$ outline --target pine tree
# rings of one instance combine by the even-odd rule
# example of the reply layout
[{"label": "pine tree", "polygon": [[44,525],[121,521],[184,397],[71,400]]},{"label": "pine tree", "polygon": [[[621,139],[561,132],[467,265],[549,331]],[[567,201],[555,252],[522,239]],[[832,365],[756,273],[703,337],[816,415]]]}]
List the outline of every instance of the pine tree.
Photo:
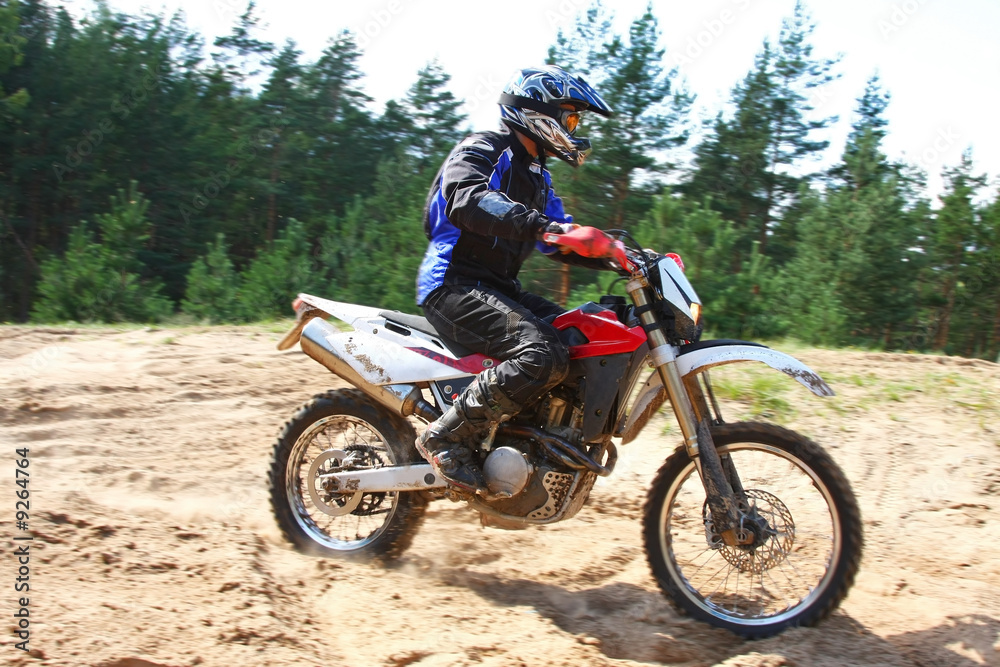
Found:
[{"label": "pine tree", "polygon": [[248,80],[260,73],[258,69],[261,60],[274,51],[274,44],[259,39],[255,34],[261,31],[260,20],[254,14],[257,2],[250,0],[244,13],[239,16],[230,33],[215,40],[214,45],[222,50],[212,55],[224,69],[228,77],[239,85],[245,85]]},{"label": "pine tree", "polygon": [[973,165],[970,151],[966,151],[957,167],[945,170],[946,191],[940,198],[942,205],[935,218],[931,232],[931,241],[934,277],[932,281],[937,287],[939,297],[935,329],[934,346],[935,350],[948,350],[951,331],[951,322],[962,281],[967,272],[971,254],[969,249],[974,247],[977,235],[977,214],[973,201],[979,188],[985,186],[985,177],[973,175]]},{"label": "pine tree", "polygon": [[315,207],[324,213],[340,214],[356,195],[366,195],[372,192],[376,169],[380,158],[376,122],[366,108],[372,99],[361,90],[360,82],[363,76],[358,64],[361,55],[354,37],[344,30],[334,38],[316,63],[306,68],[303,77],[304,87],[308,97],[306,107],[308,132],[312,141],[306,166],[308,187],[313,194]]},{"label": "pine tree", "polygon": [[415,312],[415,281],[427,244],[423,231],[423,209],[429,177],[426,172],[415,170],[415,156],[403,155],[397,159],[384,161],[380,166],[374,194],[366,198],[357,198],[344,215],[330,218],[322,243],[322,261],[330,278],[330,290],[339,297],[368,305],[410,312]]},{"label": "pine tree", "polygon": [[814,192],[807,195],[806,204],[809,211],[801,220],[796,255],[782,270],[777,279],[782,298],[775,302],[777,316],[784,319],[784,324],[790,334],[804,341],[815,344],[834,345],[842,343],[847,335],[847,310],[851,302],[841,301],[842,267],[844,261],[841,226],[829,223],[838,215]]},{"label": "pine tree", "polygon": [[975,276],[976,296],[985,306],[985,315],[983,319],[983,342],[981,347],[984,351],[983,357],[1000,363],[1000,191],[991,204],[984,208],[982,215],[983,225],[982,251],[978,259]]},{"label": "pine tree", "polygon": [[843,154],[843,162],[831,170],[832,180],[826,196],[825,218],[834,231],[828,247],[835,252],[839,283],[836,287],[841,303],[850,304],[845,317],[846,330],[855,341],[880,344],[889,348],[897,346],[896,337],[915,316],[919,255],[916,251],[923,228],[921,215],[909,206],[900,166],[890,163],[881,150],[881,143],[886,134],[887,123],[882,115],[888,103],[888,95],[882,92],[877,77],[871,77],[859,102],[855,121]]},{"label": "pine tree", "polygon": [[793,168],[801,169],[805,161],[826,148],[829,142],[814,138],[815,133],[828,127],[837,118],[829,117],[815,118],[817,103],[822,101],[822,88],[836,77],[831,73],[837,60],[814,58],[809,40],[814,29],[802,3],[798,2],[792,17],[785,21],[776,48],[766,41],[750,73],[733,91],[732,102],[735,110],[731,119],[717,118],[712,131],[696,150],[695,170],[683,191],[699,199],[712,195],[714,206],[725,216],[735,222],[739,231],[745,234],[740,245],[742,252],[748,252],[752,241],[758,241],[761,253],[782,258],[788,256],[797,233],[783,213],[794,206],[799,190],[810,177],[793,175]]},{"label": "pine tree", "polygon": [[269,63],[273,70],[259,98],[261,114],[254,131],[261,154],[259,177],[267,200],[265,241],[273,240],[281,217],[309,214],[301,204],[302,182],[306,173],[299,167],[305,162],[310,151],[310,141],[303,131],[303,114],[305,107],[305,94],[302,80],[304,71],[298,61],[301,54],[294,42],[290,41]]},{"label": "pine tree", "polygon": [[183,311],[199,319],[214,322],[231,322],[239,319],[238,276],[229,257],[223,234],[219,233],[213,244],[208,245],[206,255],[196,260],[187,276],[187,287],[182,306]]},{"label": "pine tree", "polygon": [[754,68],[733,91],[734,116],[729,121],[718,115],[709,133],[695,149],[694,170],[688,182],[681,185],[680,191],[697,201],[710,200],[712,207],[733,223],[739,236],[737,243],[738,254],[733,256],[734,269],[738,267],[765,223],[767,216],[767,194],[772,185],[772,176],[765,167],[767,146],[771,143],[772,130],[768,119],[773,98],[772,53],[766,41],[763,50],[756,56]]},{"label": "pine tree", "polygon": [[[665,177],[674,166],[662,157],[667,150],[683,145],[687,141],[686,121],[693,98],[677,84],[677,71],[664,69],[658,22],[650,7],[630,24],[628,37],[614,34],[609,14],[596,1],[579,17],[570,33],[560,32],[556,42],[549,50],[548,63],[558,65],[591,83],[613,109],[616,115],[609,119],[590,113],[577,132],[591,140],[595,150],[581,167],[575,169],[555,161],[549,163],[555,189],[577,223],[605,228],[635,228],[652,205]],[[594,280],[589,272],[563,265],[554,268],[548,260],[534,258],[525,265],[524,279],[533,289],[556,292],[552,298],[561,303],[567,303],[572,273],[576,282]]]},{"label": "pine tree", "polygon": [[693,99],[677,82],[677,70],[665,70],[662,64],[665,51],[659,44],[660,38],[658,22],[650,7],[631,23],[627,38],[611,33],[611,22],[599,5],[594,5],[578,20],[570,37],[561,32],[555,45],[550,48],[548,62],[586,77],[616,112],[609,120],[591,113],[579,130],[590,137],[595,148],[584,167],[574,170],[557,164],[552,168],[564,198],[575,213],[599,226],[621,228],[636,225],[653,202],[653,188],[639,186],[635,181],[637,175],[655,176],[667,173],[673,165],[658,157],[667,149],[679,147],[687,141],[686,120]]},{"label": "pine tree", "polygon": [[298,293],[311,291],[321,284],[321,276],[312,257],[304,224],[292,219],[274,242],[262,249],[243,275],[239,295],[239,299],[243,318],[254,321],[290,315],[290,305]]},{"label": "pine tree", "polygon": [[662,253],[677,252],[685,262],[687,276],[703,301],[706,325],[713,334],[723,336],[772,335],[777,329],[768,307],[772,284],[767,259],[755,252],[733,272],[732,261],[738,236],[732,223],[711,208],[710,204],[693,204],[668,192],[658,198],[651,212],[636,231],[637,237],[643,245]]},{"label": "pine tree", "polygon": [[961,274],[961,283],[957,293],[948,344],[952,351],[967,357],[978,357],[995,360],[998,354],[997,337],[1000,333],[1000,253],[997,243],[1000,238],[1000,206],[996,200],[976,208],[974,242],[967,250],[966,265]]},{"label": "pine tree", "polygon": [[111,212],[97,216],[97,225],[101,233],[100,244],[84,221],[71,232],[69,246],[64,257],[47,259],[41,266],[42,277],[39,287],[39,296],[32,317],[39,321],[57,321],[66,320],[108,322],[131,321],[157,321],[172,313],[172,304],[163,296],[160,280],[140,276],[143,267],[138,258],[141,248],[148,240],[149,224],[145,217],[149,202],[137,191],[137,184],[133,181],[127,193],[120,189],[118,196],[111,199]]},{"label": "pine tree", "polygon": [[418,158],[418,168],[436,167],[458,141],[465,133],[463,126],[467,117],[458,111],[463,102],[455,98],[451,91],[446,88],[451,78],[441,67],[437,61],[432,61],[418,72],[418,78],[408,92],[403,107],[409,114],[412,124],[411,139],[415,153]]}]

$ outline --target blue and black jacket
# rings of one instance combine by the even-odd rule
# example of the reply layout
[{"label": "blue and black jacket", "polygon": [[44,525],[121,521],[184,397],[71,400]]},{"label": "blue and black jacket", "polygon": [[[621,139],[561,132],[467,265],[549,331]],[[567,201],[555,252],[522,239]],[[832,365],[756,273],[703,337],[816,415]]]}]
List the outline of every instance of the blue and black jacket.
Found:
[{"label": "blue and black jacket", "polygon": [[537,241],[539,234],[551,222],[572,222],[552,188],[550,175],[524,147],[512,132],[504,126],[501,131],[476,133],[463,140],[446,159],[431,188],[424,214],[425,232],[430,241],[417,277],[417,303],[422,305],[432,291],[444,284],[477,285],[515,296],[521,289],[516,277],[523,263],[535,248],[556,259],[582,265],[592,264],[574,255],[562,255],[553,247]]}]

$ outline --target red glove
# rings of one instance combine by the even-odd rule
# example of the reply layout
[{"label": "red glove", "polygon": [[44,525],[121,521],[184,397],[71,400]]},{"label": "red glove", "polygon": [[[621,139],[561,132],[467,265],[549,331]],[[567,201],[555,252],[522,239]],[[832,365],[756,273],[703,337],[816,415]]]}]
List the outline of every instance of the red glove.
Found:
[{"label": "red glove", "polygon": [[564,234],[544,234],[542,240],[548,244],[555,245],[564,253],[574,252],[582,257],[594,258],[611,257],[614,253],[614,241],[599,229],[592,227],[577,227],[571,231]]},{"label": "red glove", "polygon": [[547,244],[556,246],[562,254],[567,254],[572,251],[552,239],[567,234],[579,228],[581,225],[570,223],[550,222],[542,231],[539,235],[539,239]]}]

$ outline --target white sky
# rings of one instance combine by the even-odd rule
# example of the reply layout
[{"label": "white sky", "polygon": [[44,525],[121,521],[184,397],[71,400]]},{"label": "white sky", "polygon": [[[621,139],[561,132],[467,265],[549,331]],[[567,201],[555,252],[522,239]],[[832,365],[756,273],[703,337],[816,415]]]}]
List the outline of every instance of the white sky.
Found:
[{"label": "white sky", "polygon": [[[885,147],[889,156],[922,165],[930,175],[930,194],[941,192],[940,169],[957,164],[963,150],[971,146],[977,173],[988,173],[995,190],[1000,172],[1000,1],[991,0],[813,0],[808,5],[817,28],[812,39],[817,57],[844,56],[837,69],[843,77],[827,89],[817,105],[822,115],[839,115],[840,123],[828,133],[832,148],[821,164],[835,161],[841,153],[856,104],[870,75],[877,71],[893,99],[887,112],[889,134]],[[541,63],[560,28],[571,29],[577,14],[588,6],[590,0],[506,0],[502,2],[471,2],[467,0],[313,0],[258,0],[257,11],[269,40],[281,44],[291,37],[312,61],[342,27],[356,31],[363,48],[364,89],[379,103],[403,97],[422,66],[435,57],[452,77],[451,90],[465,101],[473,129],[492,129],[497,124],[496,95],[514,70]],[[697,95],[696,114],[712,118],[728,99],[732,86],[747,74],[765,36],[776,37],[783,18],[791,15],[795,0],[653,0],[653,9],[660,22],[668,65],[678,64],[689,89]],[[108,0],[111,7],[134,15],[145,9],[169,14],[183,8],[189,26],[211,39],[227,32],[246,5],[246,0]],[[618,32],[625,33],[629,22],[643,12],[647,0],[604,0],[615,11]],[[64,0],[65,5],[77,16],[93,8],[91,0]]]}]

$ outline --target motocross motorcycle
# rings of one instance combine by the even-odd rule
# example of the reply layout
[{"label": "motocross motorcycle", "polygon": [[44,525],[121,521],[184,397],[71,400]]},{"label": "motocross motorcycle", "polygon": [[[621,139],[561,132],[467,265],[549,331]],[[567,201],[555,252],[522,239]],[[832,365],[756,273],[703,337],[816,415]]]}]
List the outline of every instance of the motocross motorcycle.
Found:
[{"label": "motocross motorcycle", "polygon": [[[498,363],[442,337],[423,317],[300,295],[294,304],[298,322],[278,346],[286,350],[299,341],[302,351],[354,387],[317,395],[285,424],[274,447],[269,477],[272,508],[284,536],[301,550],[326,556],[394,558],[408,546],[430,501],[445,498],[466,503],[488,527],[515,529],[550,524],[572,518],[585,504],[597,478],[613,473],[619,447],[633,441],[656,412],[668,401],[680,428],[682,444],[665,459],[649,490],[643,513],[643,539],[650,568],[662,591],[684,613],[747,637],[768,637],[788,627],[815,624],[837,607],[853,583],[862,554],[862,524],[856,499],[843,472],[820,446],[793,431],[766,423],[725,423],[713,392],[709,368],[754,360],[787,374],[821,397],[834,393],[814,371],[792,357],[756,343],[734,340],[701,340],[701,303],[678,258],[641,249],[625,231],[584,228],[544,239],[587,257],[604,257],[622,277],[628,297],[607,296],[560,315],[552,323],[570,350],[571,370],[566,380],[515,417],[496,426],[478,446],[489,494],[475,496],[448,486],[416,452],[414,424],[436,420],[481,371]],[[332,316],[353,327],[345,331],[325,321]]]}]

